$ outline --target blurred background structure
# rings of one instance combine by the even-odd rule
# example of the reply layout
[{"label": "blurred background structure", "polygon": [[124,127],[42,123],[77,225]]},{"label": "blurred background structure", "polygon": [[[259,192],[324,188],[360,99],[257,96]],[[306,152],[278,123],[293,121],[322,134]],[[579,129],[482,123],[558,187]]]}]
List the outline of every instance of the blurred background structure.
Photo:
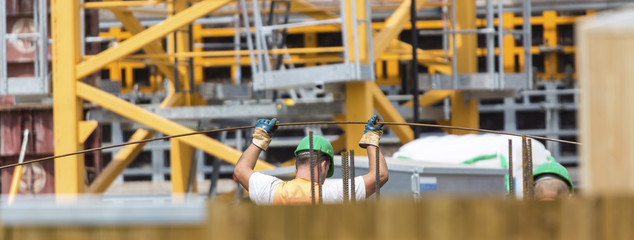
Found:
[{"label": "blurred background structure", "polygon": [[[73,152],[91,148],[203,130],[252,125],[256,119],[277,117],[281,122],[336,121],[364,121],[376,111],[388,122],[430,123],[471,128],[479,128],[574,141],[579,140],[577,111],[581,109],[578,66],[626,69],[629,58],[614,63],[608,56],[601,62],[579,65],[579,21],[626,6],[628,1],[604,0],[281,0],[190,0],[176,1],[0,0],[0,165],[18,163],[25,129],[31,131],[24,148],[25,160]],[[13,167],[0,170],[2,195],[10,192],[12,180],[19,179],[18,196],[29,198],[42,194],[73,194],[91,193],[114,202],[121,200],[172,201],[171,195],[199,193],[205,197],[227,192],[230,199],[240,197],[241,190],[232,179],[233,167],[243,150],[250,144],[251,130],[237,130],[131,145],[26,165],[17,179]],[[395,174],[385,191],[416,196],[424,185],[442,193],[495,193],[503,196],[507,154],[493,151],[495,164],[505,162],[499,166],[451,166],[425,159],[390,159]],[[292,172],[294,147],[310,130],[329,139],[337,153],[349,150],[364,153],[357,145],[364,126],[318,124],[282,128],[255,168],[279,175]],[[580,162],[577,145],[540,140],[540,161],[556,161],[566,166],[576,187],[596,192],[598,177],[630,183],[608,173],[580,177],[577,170]],[[387,157],[404,150],[398,148],[416,139],[476,133],[471,131],[389,126],[380,143]],[[632,47],[622,40],[616,23],[615,42],[583,42],[588,49],[616,44],[611,55]],[[613,97],[628,95],[622,84],[585,93],[599,99],[608,91],[620,92]],[[586,117],[595,125],[603,116],[628,119],[608,111],[597,115],[588,111]],[[592,104],[593,111],[630,100],[626,98]],[[602,75],[589,75],[583,86],[596,86]],[[457,143],[447,143],[445,151],[456,152]],[[619,168],[626,160],[607,169],[627,171],[631,167]],[[629,133],[616,129],[602,137]],[[411,181],[419,181],[421,188],[410,188]],[[614,154],[613,158],[624,159],[631,155]],[[586,152],[593,158],[608,155]],[[590,30],[601,26],[588,24]],[[335,164],[341,168],[340,156]]]}]

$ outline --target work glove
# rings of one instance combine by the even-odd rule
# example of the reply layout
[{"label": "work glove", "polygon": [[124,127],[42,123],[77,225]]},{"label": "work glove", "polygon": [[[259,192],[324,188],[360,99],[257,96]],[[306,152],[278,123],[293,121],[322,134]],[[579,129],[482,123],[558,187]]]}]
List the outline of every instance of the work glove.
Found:
[{"label": "work glove", "polygon": [[383,122],[382,116],[374,114],[368,121],[365,128],[364,133],[359,143],[359,147],[366,148],[371,145],[378,147],[379,145],[379,141],[383,133],[382,128],[384,124],[378,124],[378,122]]},{"label": "work glove", "polygon": [[276,123],[278,119],[274,118],[270,120],[266,119],[258,119],[256,122],[254,132],[252,138],[252,143],[261,149],[266,151],[271,141],[271,137],[277,129]]}]

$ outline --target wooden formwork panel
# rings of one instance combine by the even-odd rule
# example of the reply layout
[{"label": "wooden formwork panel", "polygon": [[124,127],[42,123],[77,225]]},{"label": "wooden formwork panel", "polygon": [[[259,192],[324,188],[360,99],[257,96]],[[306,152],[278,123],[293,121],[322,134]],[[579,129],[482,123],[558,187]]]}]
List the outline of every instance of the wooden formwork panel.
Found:
[{"label": "wooden formwork panel", "polygon": [[457,239],[516,240],[555,239],[634,239],[634,229],[630,226],[634,218],[634,196],[607,196],[595,198],[579,198],[561,201],[527,201],[500,199],[444,198],[423,199],[419,201],[386,199],[378,203],[371,201],[355,204],[283,206],[257,206],[249,204],[216,204],[208,207],[208,218],[204,223],[189,225],[178,224],[164,225],[133,224],[115,225],[31,226],[3,227],[3,237],[7,239],[81,239],[226,239],[238,240],[245,239],[275,240],[292,239],[358,239],[363,240],[386,239],[427,239],[442,240]]},{"label": "wooden formwork panel", "polygon": [[606,14],[600,14],[577,24],[577,30],[576,41],[578,45],[577,66],[580,79],[581,94],[580,119],[580,138],[583,145],[581,149],[581,180],[587,192],[592,194],[617,193],[634,193],[634,135],[634,109],[632,105],[634,101],[634,40],[634,10],[630,9]]}]

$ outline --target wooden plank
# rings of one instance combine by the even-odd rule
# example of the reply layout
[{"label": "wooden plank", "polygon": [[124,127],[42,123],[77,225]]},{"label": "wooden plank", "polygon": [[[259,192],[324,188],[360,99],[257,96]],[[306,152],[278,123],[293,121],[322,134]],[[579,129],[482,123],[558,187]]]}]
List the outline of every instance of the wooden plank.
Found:
[{"label": "wooden plank", "polygon": [[631,65],[634,59],[634,29],[631,24],[634,19],[634,9],[618,11],[585,20],[577,24],[576,42],[578,43],[577,68],[581,85],[580,126],[580,139],[584,145],[581,149],[581,180],[584,185],[584,190],[589,194],[629,194],[634,193],[634,162],[634,129],[630,126],[634,119],[634,109],[628,104],[634,102],[634,69]]}]

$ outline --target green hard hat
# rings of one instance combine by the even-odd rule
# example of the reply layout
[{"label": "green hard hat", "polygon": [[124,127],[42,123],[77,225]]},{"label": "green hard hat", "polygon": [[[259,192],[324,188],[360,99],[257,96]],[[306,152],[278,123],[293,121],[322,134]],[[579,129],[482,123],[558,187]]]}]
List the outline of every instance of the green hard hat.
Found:
[{"label": "green hard hat", "polygon": [[548,162],[540,165],[535,169],[533,173],[533,177],[534,179],[538,179],[540,175],[548,174],[552,174],[557,176],[563,179],[567,184],[572,191],[574,188],[573,184],[568,172],[565,167],[563,167],[560,163],[550,161]]},{"label": "green hard hat", "polygon": [[[319,151],[329,156],[331,161],[330,160],[330,165],[329,170],[327,174],[327,178],[331,177],[334,172],[334,166],[333,162],[334,156],[334,151],[332,146],[329,141],[322,137],[323,136],[313,135],[313,151]],[[309,151],[310,148],[309,137],[307,136],[300,141],[294,153],[296,157],[300,152],[305,151]]]}]

